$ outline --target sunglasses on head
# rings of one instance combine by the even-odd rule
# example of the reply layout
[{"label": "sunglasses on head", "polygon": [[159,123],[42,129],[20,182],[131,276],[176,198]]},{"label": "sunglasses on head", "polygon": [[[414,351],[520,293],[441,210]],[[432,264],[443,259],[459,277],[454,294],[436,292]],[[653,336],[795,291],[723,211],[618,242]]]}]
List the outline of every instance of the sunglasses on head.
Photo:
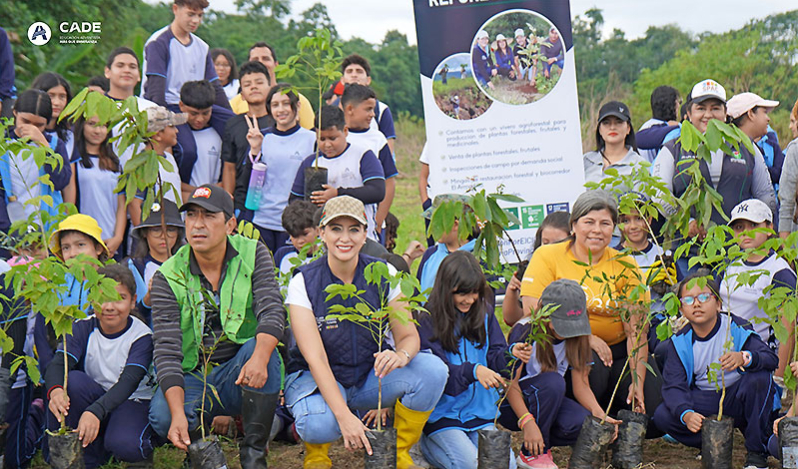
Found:
[{"label": "sunglasses on head", "polygon": [[702,293],[695,296],[689,296],[680,298],[681,303],[688,306],[692,306],[696,301],[701,304],[706,303],[710,298],[714,296],[713,294],[709,293]]}]

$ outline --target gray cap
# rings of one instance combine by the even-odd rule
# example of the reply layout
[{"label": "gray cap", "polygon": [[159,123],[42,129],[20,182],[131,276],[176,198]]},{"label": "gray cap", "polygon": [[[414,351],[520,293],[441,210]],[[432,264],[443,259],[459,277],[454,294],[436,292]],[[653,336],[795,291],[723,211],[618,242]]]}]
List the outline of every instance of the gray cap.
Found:
[{"label": "gray cap", "polygon": [[591,329],[586,306],[586,295],[578,283],[569,279],[559,279],[549,284],[543,291],[539,300],[539,306],[553,305],[560,306],[551,313],[550,319],[552,327],[557,334],[565,339],[575,337],[590,335]]}]

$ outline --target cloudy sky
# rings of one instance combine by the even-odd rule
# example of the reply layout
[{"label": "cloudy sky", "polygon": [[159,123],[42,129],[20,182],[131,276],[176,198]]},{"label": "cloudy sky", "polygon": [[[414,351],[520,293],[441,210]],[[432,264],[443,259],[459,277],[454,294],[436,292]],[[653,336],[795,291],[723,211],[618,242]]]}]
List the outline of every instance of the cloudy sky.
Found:
[{"label": "cloudy sky", "polygon": [[[595,6],[602,8],[605,21],[605,35],[617,27],[626,32],[628,38],[643,36],[648,26],[675,23],[685,29],[695,33],[706,31],[721,32],[739,28],[753,18],[761,18],[770,14],[787,11],[798,7],[796,0],[671,0],[664,2],[656,0],[571,0],[572,15],[578,15]],[[344,39],[357,36],[373,43],[380,42],[388,30],[396,29],[407,35],[411,43],[416,43],[412,0],[324,0],[332,19]],[[210,0],[211,8],[235,13],[234,0]],[[296,15],[321,0],[291,0],[292,10]]]}]

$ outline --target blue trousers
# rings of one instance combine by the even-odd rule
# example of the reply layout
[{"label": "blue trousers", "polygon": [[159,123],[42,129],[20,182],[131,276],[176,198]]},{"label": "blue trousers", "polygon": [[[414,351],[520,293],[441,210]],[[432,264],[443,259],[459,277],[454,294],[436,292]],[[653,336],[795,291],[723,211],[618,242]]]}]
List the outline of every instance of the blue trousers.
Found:
[{"label": "blue trousers", "polygon": [[[460,429],[452,428],[439,431],[429,436],[423,435],[420,441],[420,447],[426,460],[435,467],[446,469],[477,469],[478,453],[478,429],[467,431]],[[511,448],[509,469],[516,469],[517,463]],[[494,425],[490,425],[485,429],[495,429]]]},{"label": "blue trousers", "polygon": [[[147,420],[149,401],[127,400],[111,412],[101,424],[100,432],[95,440],[83,450],[86,469],[97,468],[109,461],[112,457],[118,460],[128,462],[140,462],[149,457],[153,450],[151,439],[152,431]],[[76,429],[81,416],[87,407],[105,394],[105,390],[89,376],[81,371],[74,370],[69,373],[67,389],[71,407],[65,421],[70,428]],[[47,427],[52,431],[56,431],[60,426],[53,413],[47,412]]]},{"label": "blue trousers", "polygon": [[[534,377],[522,380],[519,384],[529,411],[534,417],[543,437],[547,450],[555,446],[569,446],[574,444],[579,434],[583,421],[591,413],[574,400],[565,397],[566,389],[566,383],[564,378],[556,372],[545,372]],[[500,423],[510,431],[521,431],[516,422],[518,418],[507,401],[501,407]],[[524,448],[523,453],[528,454]]]},{"label": "blue trousers", "polygon": [[38,404],[32,404],[33,385],[29,380],[24,387],[11,390],[5,420],[9,425],[6,431],[6,436],[4,468],[15,469],[27,467],[30,461],[41,446],[44,434],[45,424],[45,408],[39,399]]},{"label": "blue trousers", "polygon": [[[235,384],[242,367],[251,357],[255,349],[256,339],[252,338],[243,345],[234,357],[226,362],[215,367],[207,378],[208,384],[216,389],[221,402],[217,401],[212,392],[208,390],[205,397],[205,424],[209,425],[213,418],[218,415],[239,415],[241,411],[241,387]],[[184,375],[185,402],[184,407],[190,430],[199,429],[201,403],[203,391],[201,372],[193,372]],[[171,422],[171,414],[163,392],[159,387],[151,403],[149,415],[149,421],[155,432],[166,440]],[[269,358],[267,383],[260,389],[245,387],[249,390],[266,394],[277,394],[280,390],[281,379],[279,354],[276,349]]]},{"label": "blue trousers", "polygon": [[[734,418],[735,427],[741,430],[745,438],[745,446],[748,451],[763,453],[768,452],[768,440],[772,434],[772,422],[771,417],[775,397],[778,391],[770,373],[766,371],[757,371],[743,374],[740,380],[727,388],[724,404],[724,414]],[[674,415],[664,402],[656,409],[653,419],[657,427],[685,445],[695,447],[701,447],[701,432],[693,433],[681,422],[680,415]],[[706,417],[717,413],[720,400],[720,392],[692,389],[691,394],[695,411]]]},{"label": "blue trousers", "polygon": [[[442,394],[448,378],[448,368],[439,358],[430,353],[418,353],[407,366],[394,370],[382,380],[382,407],[391,407],[398,399],[409,409],[417,411],[429,411],[436,405]],[[333,442],[342,436],[336,418],[320,393],[310,371],[298,371],[287,377],[285,393],[286,404],[295,418],[296,431],[304,441],[313,444],[321,444]],[[378,394],[378,378],[370,372],[363,385],[346,388],[338,384],[339,389],[350,409],[368,410],[377,408]]]}]

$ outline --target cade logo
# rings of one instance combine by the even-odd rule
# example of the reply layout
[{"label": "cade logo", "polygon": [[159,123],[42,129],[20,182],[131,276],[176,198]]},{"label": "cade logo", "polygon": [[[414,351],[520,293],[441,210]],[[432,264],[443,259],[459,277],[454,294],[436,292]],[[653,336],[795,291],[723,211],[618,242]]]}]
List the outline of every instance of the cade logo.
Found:
[{"label": "cade logo", "polygon": [[37,46],[42,46],[49,42],[52,36],[50,27],[46,23],[42,22],[34,22],[28,29],[27,36],[31,43]]}]

